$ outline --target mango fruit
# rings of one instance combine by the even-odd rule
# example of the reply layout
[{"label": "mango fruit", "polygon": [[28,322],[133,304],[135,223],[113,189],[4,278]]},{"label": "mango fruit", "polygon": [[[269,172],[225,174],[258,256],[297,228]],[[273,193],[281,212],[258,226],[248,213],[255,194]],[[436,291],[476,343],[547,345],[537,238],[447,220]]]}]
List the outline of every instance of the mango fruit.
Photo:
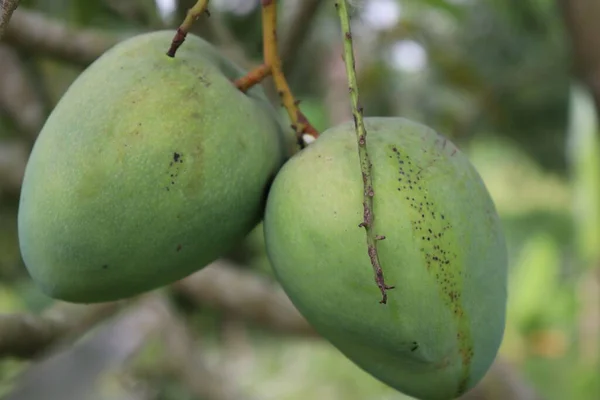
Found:
[{"label": "mango fruit", "polygon": [[174,31],[159,31],[135,36],[116,44],[78,76],[53,110],[36,141],[26,168],[19,205],[18,225],[21,254],[30,275],[48,296],[70,302],[89,303],[122,299],[169,284],[186,276],[213,261],[248,234],[262,219],[268,189],[276,173],[290,155],[294,145],[293,134],[284,130],[278,112],[270,105],[260,86],[255,86],[244,95],[232,82],[246,72],[219,54],[213,46],[196,36],[190,34],[173,59],[165,54],[173,37]]},{"label": "mango fruit", "polygon": [[312,144],[291,158],[278,173],[269,192],[264,221],[265,244],[275,275],[294,304],[318,332],[355,364],[379,380],[407,395],[426,400],[446,400],[456,398],[478,383],[495,359],[504,334],[507,294],[507,248],[495,206],[481,178],[464,153],[448,140],[425,125],[398,117],[370,117],[365,119],[368,152],[372,163],[374,232],[386,238],[377,242],[377,249],[386,284],[395,288],[387,291],[387,304],[380,304],[382,296],[376,282],[367,249],[365,230],[358,225],[363,221],[363,183],[353,122],[344,123],[328,129]]}]

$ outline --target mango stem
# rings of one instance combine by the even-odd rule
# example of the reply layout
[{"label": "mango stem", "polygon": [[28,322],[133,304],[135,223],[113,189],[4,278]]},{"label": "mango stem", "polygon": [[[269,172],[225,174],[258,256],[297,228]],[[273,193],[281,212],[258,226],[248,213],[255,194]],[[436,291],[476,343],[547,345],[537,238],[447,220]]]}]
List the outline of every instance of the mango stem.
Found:
[{"label": "mango stem", "polygon": [[272,70],[270,66],[266,64],[262,64],[257,67],[251,70],[245,75],[235,80],[234,85],[243,93],[247,92],[250,88],[259,83],[265,78],[271,74]]},{"label": "mango stem", "polygon": [[297,137],[298,143],[303,148],[305,144],[304,137],[305,134],[312,136],[315,140],[319,135],[318,132],[310,123],[299,107],[299,102],[295,100],[282,69],[280,56],[278,51],[277,28],[277,0],[261,0],[262,13],[263,43],[263,50],[264,64],[270,66],[272,75],[278,94],[282,101],[283,105],[286,109]]},{"label": "mango stem", "polygon": [[367,149],[367,133],[363,118],[363,108],[359,104],[359,93],[355,68],[355,60],[347,0],[341,0],[335,2],[342,30],[344,46],[344,60],[348,81],[353,117],[358,143],[358,150],[364,187],[363,208],[363,221],[358,225],[365,228],[368,253],[375,276],[375,281],[382,294],[381,304],[387,304],[387,291],[395,287],[385,285],[384,275],[380,263],[376,245],[378,240],[384,240],[385,236],[374,234],[374,228],[375,216],[373,208],[373,201],[374,193],[372,179],[372,166]]},{"label": "mango stem", "polygon": [[182,45],[194,22],[204,13],[210,16],[208,9],[209,0],[198,0],[194,6],[188,10],[185,18],[181,25],[179,26],[173,39],[170,47],[167,53],[168,57],[174,58],[177,50]]}]

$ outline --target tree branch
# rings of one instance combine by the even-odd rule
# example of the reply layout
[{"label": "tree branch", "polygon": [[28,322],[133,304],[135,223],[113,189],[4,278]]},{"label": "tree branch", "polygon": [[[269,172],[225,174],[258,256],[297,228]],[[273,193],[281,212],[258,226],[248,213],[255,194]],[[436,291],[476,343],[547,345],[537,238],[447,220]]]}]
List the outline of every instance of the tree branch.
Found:
[{"label": "tree branch", "polygon": [[16,195],[19,193],[30,149],[25,144],[23,140],[4,140],[0,142],[0,189],[5,190],[10,193]]},{"label": "tree branch", "polygon": [[0,315],[0,358],[9,356],[23,358],[31,358],[40,355],[51,347],[67,337],[75,337],[81,335],[97,323],[112,315],[119,309],[123,302],[104,303],[87,306],[58,302],[41,316],[30,314],[18,314]]},{"label": "tree branch", "polygon": [[[278,284],[223,261],[218,261],[204,269],[173,285],[174,290],[182,294],[198,306],[209,306],[249,322],[286,334],[314,338],[320,337],[297,310]],[[516,369],[507,362],[498,358],[481,383],[471,391],[459,399],[464,400],[492,400],[501,399],[524,400],[541,400],[539,396],[529,384],[525,382]]]},{"label": "tree branch", "polygon": [[45,55],[68,62],[86,66],[91,63],[112,46],[127,36],[123,35],[115,35],[102,30],[70,28],[63,23],[49,18],[37,12],[20,9],[14,12],[11,23],[7,28],[3,40],[12,45],[33,52],[37,55]]},{"label": "tree branch", "polygon": [[180,380],[193,394],[199,398],[210,400],[237,400],[243,398],[236,384],[226,382],[226,378],[220,369],[211,367],[204,362],[202,351],[198,344],[194,334],[188,324],[169,306],[167,302],[163,301],[168,317],[164,326],[163,335],[167,349],[168,357],[166,361],[168,370]]},{"label": "tree branch", "polygon": [[[199,306],[210,306],[250,322],[254,322],[283,333],[313,338],[319,337],[292,304],[280,287],[266,279],[223,262],[219,261],[173,285],[174,289]],[[12,356],[24,358],[35,357],[67,338],[74,339],[82,335],[93,326],[117,312],[127,302],[116,302],[87,306],[59,303],[41,316],[29,315],[0,315],[0,357]],[[206,382],[222,382],[220,375],[204,366],[193,343],[193,336],[182,320],[176,317],[163,298],[158,293],[141,296],[141,303],[129,312],[137,314],[136,307],[144,308],[149,305],[163,316],[166,338],[172,358],[166,361],[171,363],[171,371],[180,376],[184,384],[197,394],[207,395],[214,399],[229,399],[234,393],[224,393],[222,384],[207,385]],[[541,399],[529,385],[525,383],[516,371],[503,360],[498,359],[480,384],[460,399],[491,399],[510,398],[516,400],[536,400]]]},{"label": "tree branch", "polygon": [[33,86],[30,78],[27,74],[17,53],[10,47],[0,42],[0,76],[3,76],[0,80],[0,109],[4,110],[15,123],[17,127],[21,132],[25,133],[32,142],[39,132],[44,123],[46,112],[44,103],[39,94]]},{"label": "tree branch", "polygon": [[600,115],[600,25],[598,22],[600,19],[600,2],[597,0],[558,0],[563,12],[563,15],[569,34],[574,53],[575,63],[576,69],[579,76],[588,86],[592,91],[598,112]]},{"label": "tree branch", "polygon": [[293,69],[296,64],[296,60],[301,54],[299,50],[309,34],[311,25],[319,9],[319,6],[324,3],[320,0],[302,0],[298,2],[298,9],[291,18],[288,29],[284,33],[280,51],[283,64],[284,72],[287,75],[292,73]]},{"label": "tree branch", "polygon": [[[214,307],[219,310],[228,312],[243,319],[283,333],[305,336],[317,336],[312,328],[299,313],[279,286],[250,272],[246,272],[223,261],[218,261],[213,264],[173,285],[173,289],[184,295],[197,305]],[[53,307],[41,315],[22,314],[4,315],[0,316],[0,357],[12,356],[24,358],[35,357],[67,336],[77,336],[117,311],[125,301],[91,305],[79,305],[59,302]]]},{"label": "tree branch", "polygon": [[11,18],[13,13],[19,5],[20,0],[0,0],[0,39],[2,38]]},{"label": "tree branch", "polygon": [[232,314],[247,321],[253,322],[279,332],[295,335],[312,336],[316,335],[313,329],[300,314],[278,284],[270,282],[254,273],[243,270],[223,260],[219,260],[200,271],[173,285],[174,289],[185,296],[197,305],[206,305]]}]

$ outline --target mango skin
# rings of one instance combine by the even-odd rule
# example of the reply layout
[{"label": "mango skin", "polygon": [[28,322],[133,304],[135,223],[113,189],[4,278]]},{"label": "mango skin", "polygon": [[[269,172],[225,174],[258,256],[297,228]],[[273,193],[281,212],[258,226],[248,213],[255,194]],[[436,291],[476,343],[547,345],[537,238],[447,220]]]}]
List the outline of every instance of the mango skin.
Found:
[{"label": "mango skin", "polygon": [[428,400],[448,400],[459,396],[479,382],[495,358],[503,337],[507,296],[507,253],[505,241],[494,205],[479,175],[463,153],[450,142],[426,126],[401,118],[372,118],[365,118],[368,147],[373,173],[375,233],[386,236],[377,245],[386,284],[395,286],[388,294],[388,303],[383,306],[367,251],[365,230],[358,226],[363,220],[363,184],[353,123],[342,124],[324,131],[321,137],[286,163],[277,176],[270,191],[264,221],[266,247],[275,275],[294,304],[318,332],[358,366],[383,382],[410,396]]},{"label": "mango skin", "polygon": [[84,71],[68,89],[49,117],[35,144],[27,166],[21,193],[18,221],[20,248],[24,262],[33,280],[51,297],[77,303],[89,303],[123,299],[174,282],[212,262],[254,228],[262,218],[267,190],[274,176],[289,155],[293,137],[285,134],[276,113],[259,87],[254,87],[246,95],[235,89],[232,80],[246,73],[219,55],[210,44],[190,34],[173,59],[165,54],[173,37],[174,31],[160,31],[136,36],[117,44]]}]

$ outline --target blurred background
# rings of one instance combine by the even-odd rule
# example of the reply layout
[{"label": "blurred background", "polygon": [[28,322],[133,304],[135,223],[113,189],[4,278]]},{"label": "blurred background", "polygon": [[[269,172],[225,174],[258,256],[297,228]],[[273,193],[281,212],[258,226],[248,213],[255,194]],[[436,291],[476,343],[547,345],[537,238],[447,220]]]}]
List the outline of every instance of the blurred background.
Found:
[{"label": "blurred background", "polygon": [[[480,385],[463,399],[499,399],[600,400],[600,166],[598,114],[600,103],[600,0],[352,0],[359,86],[366,115],[397,115],[424,122],[454,140],[478,168],[496,203],[504,225],[510,253],[510,294],[507,329],[498,360]],[[85,306],[55,302],[45,296],[31,283],[20,257],[17,238],[16,215],[21,180],[31,146],[50,111],[73,80],[100,54],[119,40],[148,30],[175,29],[195,0],[22,0],[0,42],[0,393],[4,399],[158,400],[329,399],[333,400],[408,399],[362,372],[312,331],[274,281],[264,250],[260,226],[229,256],[174,285],[122,302]],[[303,111],[320,131],[351,117],[337,16],[330,0],[280,0],[280,48],[287,77]],[[192,31],[208,39],[243,68],[260,65],[262,48],[259,0],[211,0],[211,18],[202,17]],[[264,85],[274,100],[271,80]]]}]

